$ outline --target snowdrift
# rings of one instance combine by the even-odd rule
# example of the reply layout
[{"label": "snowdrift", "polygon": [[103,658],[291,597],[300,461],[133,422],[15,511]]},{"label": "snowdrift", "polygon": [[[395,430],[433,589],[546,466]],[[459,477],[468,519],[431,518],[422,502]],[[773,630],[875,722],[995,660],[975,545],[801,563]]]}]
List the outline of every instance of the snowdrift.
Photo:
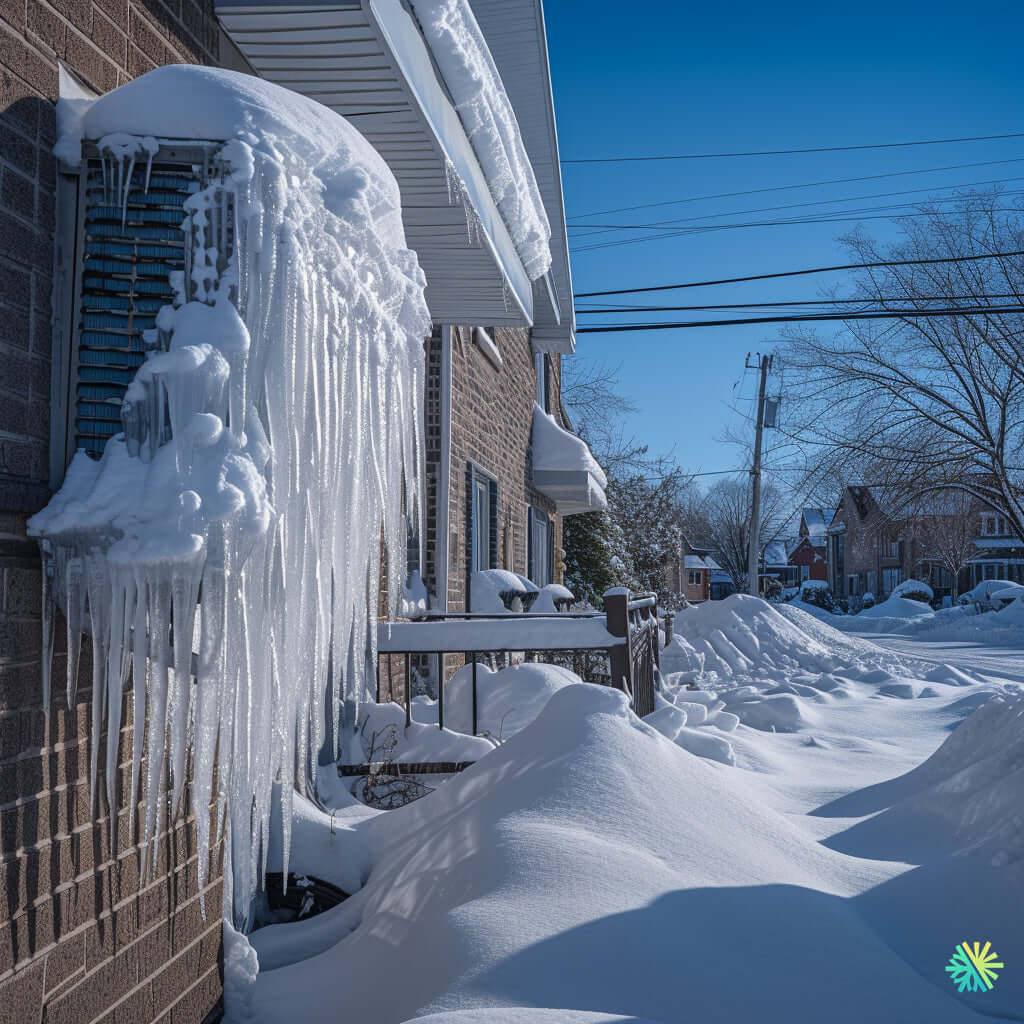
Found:
[{"label": "snowdrift", "polygon": [[[556,692],[534,722],[459,777],[415,804],[371,818],[365,825],[372,866],[366,885],[344,904],[310,921],[266,928],[251,936],[261,967],[254,983],[243,970],[229,979],[233,1005],[246,1005],[256,1022],[353,1020],[395,1024],[434,1011],[441,1021],[574,1021],[563,1009],[660,1022],[807,1019],[808,1008],[837,1024],[861,1024],[865,1019],[961,1022],[977,1019],[954,994],[913,969],[865,923],[854,898],[874,868],[821,846],[743,785],[741,773],[722,771],[680,749],[632,716],[619,692],[591,686],[570,686]],[[788,964],[800,963],[800,982],[771,955],[783,948]],[[525,1016],[509,1013],[508,1006],[526,1007]]]}]

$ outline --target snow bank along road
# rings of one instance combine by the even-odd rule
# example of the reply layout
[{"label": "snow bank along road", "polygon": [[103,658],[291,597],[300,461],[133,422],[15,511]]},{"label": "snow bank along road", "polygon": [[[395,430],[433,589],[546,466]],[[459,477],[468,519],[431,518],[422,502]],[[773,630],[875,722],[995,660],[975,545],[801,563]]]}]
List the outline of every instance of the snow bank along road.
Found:
[{"label": "snow bank along road", "polygon": [[[894,652],[839,632],[796,609],[785,615],[761,601],[739,596],[684,612],[662,664],[668,673],[661,704],[645,722],[635,717],[615,690],[523,675],[517,693],[530,708],[543,683],[545,700],[514,734],[433,793],[397,811],[372,812],[335,784],[322,788],[333,815],[297,797],[292,868],[335,878],[355,895],[310,921],[260,928],[248,943],[230,935],[227,968],[228,1019],[499,1024],[611,1021],[908,1024],[1024,1020],[1024,691],[1013,682],[983,681],[957,667]],[[959,993],[945,969],[960,942],[990,942],[1004,964],[991,990]],[[516,686],[487,675],[483,702],[514,699]]]},{"label": "snow bank along road", "polygon": [[1024,631],[1022,631],[1021,646],[1009,648],[989,646],[971,641],[938,639],[924,640],[888,634],[870,636],[877,644],[889,650],[917,658],[948,663],[989,677],[1024,682]]}]

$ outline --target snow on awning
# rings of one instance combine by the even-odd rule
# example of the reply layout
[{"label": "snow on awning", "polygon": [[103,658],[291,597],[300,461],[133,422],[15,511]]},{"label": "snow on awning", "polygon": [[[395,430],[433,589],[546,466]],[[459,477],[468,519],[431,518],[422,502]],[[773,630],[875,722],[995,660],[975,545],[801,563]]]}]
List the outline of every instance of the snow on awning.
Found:
[{"label": "snow on awning", "polygon": [[[217,0],[216,12],[226,32],[260,76],[315,99],[350,120],[385,159],[400,184],[406,237],[427,277],[426,299],[434,321],[529,326],[533,323],[535,289],[530,276],[542,277],[547,268],[540,239],[547,221],[530,200],[529,181],[514,146],[519,133],[507,102],[473,104],[472,139],[460,111],[467,117],[470,78],[457,76],[458,59],[432,51],[411,12],[398,0],[342,0],[313,6],[280,0]],[[501,166],[518,166],[518,189],[499,180]],[[479,57],[479,40],[460,32],[471,57]],[[490,82],[491,98],[502,96],[500,78]],[[465,65],[486,69],[483,59]],[[488,125],[480,119],[489,110],[493,119]],[[456,6],[470,10],[463,0]]]},{"label": "snow on awning", "polygon": [[607,478],[584,441],[557,424],[553,416],[545,412],[535,403],[533,418],[531,441],[531,452],[533,471],[533,485],[542,493],[556,502],[559,513],[564,516],[605,509],[608,505],[605,493]]}]

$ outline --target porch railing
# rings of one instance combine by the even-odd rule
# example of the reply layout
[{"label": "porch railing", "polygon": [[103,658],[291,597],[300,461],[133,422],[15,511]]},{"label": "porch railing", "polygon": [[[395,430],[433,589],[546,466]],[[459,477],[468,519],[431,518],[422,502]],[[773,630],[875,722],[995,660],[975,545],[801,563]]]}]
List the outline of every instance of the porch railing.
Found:
[{"label": "porch railing", "polygon": [[[461,613],[433,614],[422,620],[378,624],[377,701],[382,697],[381,659],[387,659],[390,697],[394,700],[394,658],[402,659],[400,671],[407,726],[412,720],[412,682],[413,658],[436,660],[438,727],[444,729],[445,656],[462,655],[471,667],[472,732],[475,736],[478,726],[477,666],[481,657],[522,655],[537,660],[548,658],[570,664],[584,679],[613,686],[625,692],[636,714],[642,716],[654,711],[660,656],[660,634],[655,594],[632,595],[622,587],[604,594],[605,613],[584,612],[543,615],[520,613]],[[672,618],[666,615],[665,642],[671,640]]]}]

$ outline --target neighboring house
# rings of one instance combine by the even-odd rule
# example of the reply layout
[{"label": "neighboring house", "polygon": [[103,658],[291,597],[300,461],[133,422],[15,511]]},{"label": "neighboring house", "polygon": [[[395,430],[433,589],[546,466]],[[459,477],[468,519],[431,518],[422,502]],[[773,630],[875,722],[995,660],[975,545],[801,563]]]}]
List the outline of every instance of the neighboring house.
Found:
[{"label": "neighboring house", "polygon": [[[725,596],[722,575],[727,581],[728,577],[712,556],[712,547],[708,544],[693,544],[685,536],[681,536],[678,550],[666,566],[666,588],[693,604]],[[714,582],[718,585],[713,587],[713,577],[718,574]]]},{"label": "neighboring house", "polygon": [[806,508],[802,510],[798,537],[790,547],[788,560],[790,564],[797,567],[799,581],[810,579],[827,581],[827,548],[828,528],[832,521],[834,513],[830,510],[818,508]]},{"label": "neighboring house", "polygon": [[[329,7],[228,0],[126,0],[118,7],[96,1],[69,17],[37,0],[4,11],[0,124],[0,358],[5,366],[0,434],[0,559],[4,589],[0,615],[0,767],[6,782],[0,850],[9,880],[6,916],[0,920],[0,1001],[13,1019],[99,1019],[116,1004],[127,1020],[202,1020],[220,1001],[221,875],[212,870],[205,893],[207,920],[199,915],[194,822],[174,823],[161,837],[158,876],[139,892],[136,850],[111,850],[107,822],[90,814],[86,776],[91,694],[85,677],[70,712],[58,687],[46,715],[39,694],[41,567],[35,543],[25,539],[25,518],[47,504],[77,447],[97,455],[119,429],[120,400],[142,358],[141,335],[170,296],[166,269],[181,266],[180,207],[207,167],[208,140],[162,139],[133,218],[113,217],[90,188],[101,168],[88,139],[82,170],[59,166],[52,154],[57,96],[99,94],[165,63],[202,63],[259,75],[322,101],[352,121],[388,163],[402,188],[404,233],[427,277],[426,299],[436,328],[425,342],[425,527],[408,544],[436,608],[465,610],[472,570],[504,566],[542,583],[561,579],[561,516],[603,507],[603,474],[568,428],[560,402],[561,356],[574,351],[574,314],[543,15],[539,0],[473,0],[472,5],[515,113],[552,235],[550,269],[534,277],[510,208],[496,193],[409,4],[341,0]],[[114,252],[131,266],[121,275],[101,262]]]},{"label": "neighboring house", "polygon": [[844,490],[840,503],[828,528],[827,577],[830,588],[835,596],[845,598],[860,596],[870,592],[877,599],[882,599],[904,580],[912,577],[915,553],[912,525],[906,518],[892,518],[878,502],[877,489],[867,486],[848,486]]},{"label": "neighboring house", "polygon": [[[891,593],[895,586],[907,579],[919,579],[929,584],[938,599],[952,596],[954,590],[952,578],[929,545],[929,522],[951,513],[940,495],[920,505],[912,515],[891,515],[884,510],[891,504],[885,500],[883,489],[864,486],[853,486],[845,488],[841,502],[828,529],[827,579],[834,594],[840,597],[859,596],[869,592],[879,600]],[[967,512],[976,522],[976,533],[972,551],[957,580],[956,593],[962,593],[984,579],[1003,579],[1024,583],[1024,542],[1012,534],[1005,519],[977,504]]]},{"label": "neighboring house", "polygon": [[774,579],[784,588],[790,587],[796,584],[799,578],[799,569],[791,562],[790,554],[796,542],[791,539],[780,539],[769,542],[763,549],[761,564],[761,573],[762,579]]},{"label": "neighboring house", "polygon": [[735,584],[728,572],[720,568],[714,563],[715,567],[711,569],[710,576],[710,600],[721,600],[736,592]]},{"label": "neighboring house", "polygon": [[976,513],[978,524],[978,531],[974,543],[974,552],[968,561],[967,567],[961,574],[961,593],[986,579],[1002,579],[1024,584],[1024,541],[1012,533],[1005,518],[986,509],[979,509]]}]

